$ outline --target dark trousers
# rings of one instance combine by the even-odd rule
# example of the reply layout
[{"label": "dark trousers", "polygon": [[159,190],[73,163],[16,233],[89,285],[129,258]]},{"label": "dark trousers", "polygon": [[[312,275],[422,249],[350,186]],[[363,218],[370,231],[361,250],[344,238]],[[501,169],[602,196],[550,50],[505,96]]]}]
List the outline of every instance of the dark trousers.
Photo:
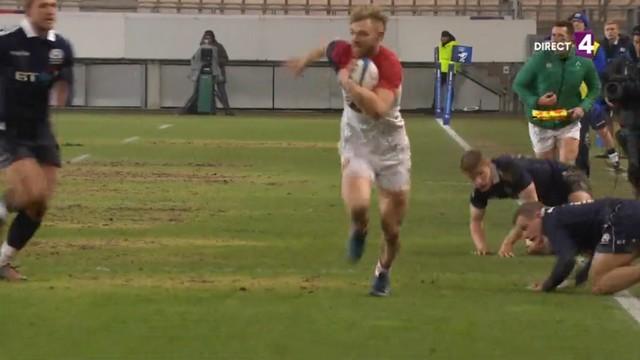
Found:
[{"label": "dark trousers", "polygon": [[215,84],[216,89],[214,89],[215,96],[221,103],[226,111],[230,111],[230,106],[228,96],[226,89],[226,82],[222,82]]}]

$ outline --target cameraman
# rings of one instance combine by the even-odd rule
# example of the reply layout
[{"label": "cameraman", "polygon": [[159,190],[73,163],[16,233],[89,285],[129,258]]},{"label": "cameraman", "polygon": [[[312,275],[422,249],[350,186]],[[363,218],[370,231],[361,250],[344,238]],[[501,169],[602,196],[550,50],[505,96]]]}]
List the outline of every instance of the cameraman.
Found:
[{"label": "cameraman", "polygon": [[[213,78],[212,89],[214,96],[215,96],[215,84],[222,75],[221,71],[218,65],[218,54],[217,49],[213,44],[212,38],[205,32],[200,42],[199,47],[191,58],[191,75],[188,77],[195,83],[193,93],[187,102],[183,110],[184,113],[193,114],[197,113],[197,106],[199,94],[199,88],[200,76],[205,72],[210,73]],[[215,115],[215,106],[213,106],[213,112]],[[215,97],[213,99],[213,105],[215,105]]]},{"label": "cameraman", "polygon": [[633,188],[636,198],[640,197],[640,69],[640,65],[627,57],[619,57],[611,62],[607,67],[603,77],[605,101],[620,113],[619,121],[621,128],[616,134],[616,137],[628,157],[628,179]]}]

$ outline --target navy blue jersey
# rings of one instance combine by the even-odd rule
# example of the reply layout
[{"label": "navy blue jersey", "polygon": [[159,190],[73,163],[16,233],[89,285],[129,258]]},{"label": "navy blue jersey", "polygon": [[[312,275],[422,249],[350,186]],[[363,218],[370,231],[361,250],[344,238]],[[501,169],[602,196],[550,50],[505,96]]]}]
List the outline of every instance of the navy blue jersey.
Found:
[{"label": "navy blue jersey", "polygon": [[504,155],[490,160],[497,172],[494,183],[489,190],[483,192],[476,188],[472,193],[470,201],[475,208],[482,209],[486,208],[489,199],[496,198],[517,198],[520,193],[530,185],[534,183],[539,200],[547,206],[556,206],[567,202],[569,193],[564,183],[563,173],[569,169],[567,165],[554,161],[528,158],[520,156]]},{"label": "navy blue jersey", "polygon": [[[640,216],[640,202],[633,200],[627,200],[606,198],[584,203],[568,204],[563,206],[546,208],[543,210],[542,225],[543,235],[547,237],[557,259],[555,266],[550,276],[543,285],[543,290],[550,291],[554,289],[570,275],[575,265],[575,256],[581,253],[594,251],[601,241],[604,232],[611,223],[615,214],[623,209],[622,214],[634,213]],[[619,220],[637,222],[637,220],[626,215]]]},{"label": "navy blue jersey", "polygon": [[12,30],[0,33],[0,122],[5,123],[7,142],[12,143],[31,145],[44,145],[55,144],[55,139],[49,121],[49,94],[53,84],[60,80],[72,82],[73,51],[68,41],[53,31],[49,31],[46,38],[38,37],[28,20],[24,19],[20,26]]}]

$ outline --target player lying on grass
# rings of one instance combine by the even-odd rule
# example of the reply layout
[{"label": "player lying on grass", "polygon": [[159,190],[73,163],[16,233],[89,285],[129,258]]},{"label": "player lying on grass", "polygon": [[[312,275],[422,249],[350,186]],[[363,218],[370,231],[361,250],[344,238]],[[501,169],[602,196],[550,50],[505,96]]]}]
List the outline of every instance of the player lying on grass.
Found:
[{"label": "player lying on grass", "polygon": [[[400,227],[405,215],[409,198],[411,158],[409,141],[400,109],[402,82],[402,69],[400,61],[393,52],[381,44],[385,34],[387,18],[376,6],[363,6],[355,9],[351,15],[351,42],[336,41],[310,52],[304,57],[288,61],[288,67],[298,76],[309,64],[326,56],[338,74],[338,81],[343,90],[344,108],[341,124],[340,153],[342,164],[342,196],[351,220],[351,229],[349,241],[349,258],[354,262],[359,260],[363,255],[369,219],[368,214],[373,184],[377,184],[384,242],[382,252],[376,265],[371,294],[377,296],[387,295],[390,290],[389,272],[400,247]],[[351,72],[354,61],[359,58],[369,58],[377,66],[379,77],[377,85],[371,90],[360,85],[351,79]]]},{"label": "player lying on grass", "polygon": [[[591,200],[589,181],[584,174],[575,168],[553,160],[533,159],[520,156],[505,155],[491,159],[487,158],[478,150],[469,150],[464,153],[461,159],[460,167],[463,172],[472,182],[474,187],[470,200],[470,233],[478,255],[486,255],[490,253],[486,239],[483,220],[485,215],[489,199],[498,198],[509,198],[518,199],[523,202],[534,202],[539,201],[548,206],[555,206],[571,202]],[[499,251],[499,255],[505,257],[513,257],[513,245],[521,239],[523,234],[515,226],[505,238]]]},{"label": "player lying on grass", "polygon": [[576,286],[585,282],[589,278],[591,282],[591,289],[594,294],[610,294],[620,291],[640,282],[640,264],[634,266],[632,262],[640,255],[640,201],[635,200],[607,198],[583,203],[569,204],[557,207],[546,207],[538,202],[524,204],[515,212],[514,223],[536,247],[548,247],[554,252],[557,259],[551,274],[544,282],[535,284],[531,288],[538,291],[552,292],[567,278],[574,268],[576,255],[582,252],[596,252],[576,276]]}]

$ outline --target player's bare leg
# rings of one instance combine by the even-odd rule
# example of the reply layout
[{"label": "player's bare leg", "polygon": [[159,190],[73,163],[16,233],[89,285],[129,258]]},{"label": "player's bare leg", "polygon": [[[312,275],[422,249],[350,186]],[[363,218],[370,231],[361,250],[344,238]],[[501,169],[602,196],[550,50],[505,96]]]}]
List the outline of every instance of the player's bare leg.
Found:
[{"label": "player's bare leg", "polygon": [[26,279],[11,264],[18,252],[23,249],[36,232],[46,211],[48,202],[55,188],[55,180],[57,169],[49,166],[41,167],[35,159],[28,158],[14,162],[7,170],[8,183],[11,190],[11,206],[19,210],[18,214],[15,218],[8,231],[7,238],[0,249],[0,277],[10,281],[17,281]]},{"label": "player's bare leg", "polygon": [[371,181],[369,177],[357,176],[343,173],[342,180],[342,197],[351,222],[351,227],[348,248],[348,257],[350,261],[357,262],[363,255],[369,220],[368,216],[371,194]]},{"label": "player's bare leg", "polygon": [[384,241],[382,245],[381,254],[375,270],[375,279],[372,287],[371,294],[377,296],[387,296],[390,290],[389,272],[394,261],[400,249],[400,238],[399,240],[400,229],[407,210],[409,193],[408,191],[390,191],[379,189],[379,203]]},{"label": "player's bare leg", "polygon": [[536,152],[535,154],[536,158],[543,159],[551,160],[555,160],[556,156],[556,152],[555,149],[551,149],[553,150],[550,150],[542,152]]},{"label": "player's bare leg", "polygon": [[608,126],[598,130],[598,133],[603,142],[605,148],[607,152],[607,162],[612,168],[616,169],[620,169],[620,158],[618,153],[615,148],[615,143],[614,139],[612,135],[609,131]]},{"label": "player's bare leg", "polygon": [[640,264],[632,265],[633,260],[637,258],[640,254],[636,252],[631,254],[622,254],[596,253],[594,257],[589,276],[592,284],[592,292],[595,294],[611,294],[625,289],[639,282],[640,282]]},{"label": "player's bare leg", "polygon": [[560,140],[559,143],[559,147],[558,160],[563,163],[571,165],[574,165],[578,154],[580,141],[581,140],[567,137]]}]

